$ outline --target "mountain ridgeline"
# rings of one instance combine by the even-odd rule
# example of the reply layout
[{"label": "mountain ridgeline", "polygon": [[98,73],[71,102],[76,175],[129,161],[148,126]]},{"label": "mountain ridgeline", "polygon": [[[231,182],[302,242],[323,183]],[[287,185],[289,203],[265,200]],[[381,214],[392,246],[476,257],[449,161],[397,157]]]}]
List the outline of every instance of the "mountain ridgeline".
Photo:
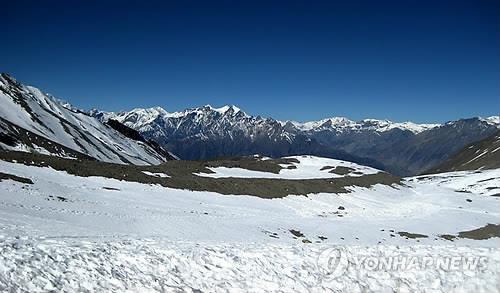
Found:
[{"label": "mountain ridgeline", "polygon": [[124,125],[120,127],[119,122],[104,124],[97,119],[33,87],[23,85],[7,74],[0,74],[0,150],[39,153],[74,159],[88,159],[114,163],[140,165],[147,165],[158,164],[174,158],[170,154],[157,145],[149,142],[142,138],[140,134]]},{"label": "mountain ridgeline", "polygon": [[258,116],[251,116],[234,106],[227,106],[220,108],[206,106],[178,112],[170,113],[161,108],[137,109],[127,112],[114,113],[92,110],[90,114],[104,121],[114,119],[138,131],[147,138],[157,142],[183,159],[208,159],[217,157],[259,154],[274,157],[301,154],[306,154],[341,159],[372,166],[401,176],[419,174],[443,162],[451,155],[470,143],[483,139],[498,131],[500,122],[498,117],[461,119],[440,125],[435,124],[395,123],[390,121],[369,119],[358,121],[352,121],[345,118],[334,118],[313,122],[301,123],[290,121],[279,121]]},{"label": "mountain ridgeline", "polygon": [[277,157],[296,155],[312,155],[344,160],[381,169],[400,176],[419,174],[440,165],[465,146],[489,137],[499,131],[500,117],[462,119],[441,124],[416,124],[411,122],[397,123],[386,120],[368,119],[357,121],[339,117],[310,122],[280,121],[270,118],[249,115],[233,105],[215,108],[208,105],[179,112],[168,112],[161,108],[137,109],[125,112],[82,111],[33,87],[24,85],[6,74],[0,74],[0,150],[30,152],[80,159],[89,159],[119,164],[152,165],[175,159],[199,160],[259,154],[264,156]]}]

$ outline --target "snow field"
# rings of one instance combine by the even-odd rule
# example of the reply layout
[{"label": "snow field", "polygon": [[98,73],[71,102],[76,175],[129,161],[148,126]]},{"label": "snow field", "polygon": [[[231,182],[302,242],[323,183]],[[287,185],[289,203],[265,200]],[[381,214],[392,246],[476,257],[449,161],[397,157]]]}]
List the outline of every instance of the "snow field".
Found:
[{"label": "snow field", "polygon": [[[349,162],[340,160],[324,158],[312,156],[291,156],[284,159],[295,159],[299,160],[299,163],[284,164],[280,165],[285,169],[280,170],[279,174],[274,173],[250,170],[239,168],[215,167],[207,168],[216,173],[196,173],[195,175],[214,178],[227,178],[231,177],[236,178],[262,178],[285,179],[295,179],[293,180],[307,179],[338,178],[347,176],[357,177],[365,175],[378,173],[382,171],[370,167],[364,166]],[[346,175],[341,175],[329,172],[334,168],[320,170],[324,167],[344,167],[353,169],[353,171]],[[287,169],[288,166],[295,166],[295,169]]]},{"label": "snow field", "polygon": [[[440,238],[440,234],[454,234],[500,222],[499,198],[483,194],[497,183],[498,170],[486,170],[479,173],[452,173],[404,180],[401,186],[376,185],[372,188],[351,187],[348,194],[315,194],[272,199],[181,190],[99,177],[78,177],[56,170],[0,161],[0,172],[31,179],[35,184],[25,184],[11,180],[0,180],[0,291],[15,292],[331,292],[500,292],[500,238],[477,240],[461,238],[451,241]],[[475,269],[444,269],[437,266],[389,268],[374,268],[362,260],[380,260],[395,256],[410,259],[428,259],[479,258],[486,261]],[[397,234],[401,231],[424,234],[425,238],[407,239]],[[340,252],[346,262],[337,261],[335,251]],[[469,186],[470,192],[459,192]]]},{"label": "snow field", "polygon": [[0,240],[0,290],[14,292],[45,292],[49,291],[80,292],[341,292],[499,292],[500,250],[496,249],[437,246],[370,246],[366,247],[356,246],[334,247],[342,249],[350,258],[377,257],[394,254],[415,257],[475,256],[487,259],[485,265],[472,270],[439,270],[434,267],[412,270],[389,270],[381,271],[376,269],[348,267],[338,276],[332,277],[325,273],[321,262],[322,252],[333,246],[318,245],[234,244],[174,243],[155,239],[97,240],[91,239],[54,239],[9,238]]}]

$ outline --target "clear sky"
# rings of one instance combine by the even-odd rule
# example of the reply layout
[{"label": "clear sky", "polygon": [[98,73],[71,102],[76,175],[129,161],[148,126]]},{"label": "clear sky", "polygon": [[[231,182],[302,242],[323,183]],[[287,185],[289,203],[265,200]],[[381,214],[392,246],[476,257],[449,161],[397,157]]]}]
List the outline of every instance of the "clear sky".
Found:
[{"label": "clear sky", "polygon": [[170,111],[208,104],[215,106],[234,103],[250,114],[303,121],[335,116],[345,116],[352,119],[373,118],[388,118],[396,121],[439,122],[465,117],[500,115],[500,0],[446,1],[433,0],[363,1],[189,1],[30,1],[16,0],[1,2],[0,33],[0,71],[9,73],[21,81],[38,87],[84,109],[95,108],[117,111],[140,107],[161,106]]}]

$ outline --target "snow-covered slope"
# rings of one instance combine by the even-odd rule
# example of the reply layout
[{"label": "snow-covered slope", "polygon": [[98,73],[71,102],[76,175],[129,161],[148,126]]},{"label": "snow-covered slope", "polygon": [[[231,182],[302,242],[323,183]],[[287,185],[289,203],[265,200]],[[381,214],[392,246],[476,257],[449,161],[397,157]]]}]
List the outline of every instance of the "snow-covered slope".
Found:
[{"label": "snow-covered slope", "polygon": [[[83,237],[71,238],[46,238],[36,239],[20,237],[2,239],[2,252],[0,256],[0,271],[5,272],[0,278],[0,290],[7,292],[197,292],[309,292],[313,293],[330,292],[408,292],[415,293],[444,292],[499,293],[500,250],[493,248],[480,248],[441,246],[353,246],[259,244],[246,244],[174,242],[156,238],[138,239],[134,238],[124,239],[113,238],[95,239]],[[400,262],[392,269],[377,269],[379,263],[391,263],[392,259]],[[336,266],[337,254],[342,262]]]},{"label": "snow-covered slope", "polygon": [[472,171],[459,171],[424,175],[413,177],[407,179],[409,182],[431,184],[448,188],[461,192],[473,194],[492,196],[500,197],[500,169],[492,169],[494,170]]},{"label": "snow-covered slope", "polygon": [[[0,291],[91,291],[184,292],[327,292],[332,291],[383,292],[497,292],[500,284],[500,241],[496,232],[480,232],[500,222],[499,199],[471,188],[466,194],[461,190],[464,184],[468,186],[500,177],[499,169],[470,174],[441,174],[442,179],[410,178],[395,187],[379,185],[369,188],[352,187],[349,194],[313,194],[273,199],[181,190],[99,177],[78,177],[46,167],[38,167],[0,161],[0,174],[8,174],[17,180],[30,179],[33,184],[0,178]],[[373,261],[386,261],[391,258],[413,262],[411,266],[402,264],[393,268],[374,266]],[[462,268],[464,259],[481,261],[475,266]]]},{"label": "snow-covered slope", "polygon": [[[0,117],[6,122],[22,129],[18,131],[29,132],[83,154],[99,160],[107,162],[139,164],[139,165],[156,164],[163,162],[165,158],[144,142],[132,140],[104,124],[99,120],[60,101],[42,92],[36,88],[22,85],[11,77],[3,73],[0,77]],[[31,146],[21,145],[11,146],[1,143],[0,148],[18,150],[37,151]],[[9,131],[8,127],[2,127],[1,133],[19,137],[19,133]]]},{"label": "snow-covered slope", "polygon": [[[157,185],[144,184],[100,177],[80,177],[46,167],[27,166],[19,163],[0,161],[0,173],[31,179],[33,185],[0,178],[0,210],[3,227],[1,233],[36,236],[79,235],[94,236],[133,235],[150,236],[155,235],[177,240],[267,242],[296,243],[306,239],[312,242],[375,244],[380,242],[387,244],[462,244],[486,246],[500,244],[498,237],[477,241],[461,237],[451,241],[438,237],[443,234],[456,235],[460,232],[479,228],[489,223],[498,223],[500,219],[499,197],[485,195],[481,190],[487,190],[493,182],[481,189],[472,187],[464,193],[463,186],[479,185],[487,179],[498,182],[500,168],[471,175],[443,174],[435,179],[409,178],[398,186],[376,185],[372,188],[350,187],[351,193],[337,194],[322,193],[305,196],[289,196],[279,199],[266,199],[253,196],[222,195],[212,192],[202,192],[168,188]],[[428,237],[410,239],[397,235],[401,231],[423,234]],[[303,237],[290,232],[291,229],[300,231]],[[322,241],[318,236],[327,237]]]}]

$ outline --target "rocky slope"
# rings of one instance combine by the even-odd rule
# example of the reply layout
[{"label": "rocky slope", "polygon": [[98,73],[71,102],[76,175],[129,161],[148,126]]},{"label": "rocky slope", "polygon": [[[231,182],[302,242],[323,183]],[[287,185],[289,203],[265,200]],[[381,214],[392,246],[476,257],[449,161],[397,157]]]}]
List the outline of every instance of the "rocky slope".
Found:
[{"label": "rocky slope", "polygon": [[480,141],[468,145],[458,152],[449,157],[445,162],[430,171],[435,173],[442,172],[485,169],[491,169],[500,168],[500,131],[493,135]]}]

